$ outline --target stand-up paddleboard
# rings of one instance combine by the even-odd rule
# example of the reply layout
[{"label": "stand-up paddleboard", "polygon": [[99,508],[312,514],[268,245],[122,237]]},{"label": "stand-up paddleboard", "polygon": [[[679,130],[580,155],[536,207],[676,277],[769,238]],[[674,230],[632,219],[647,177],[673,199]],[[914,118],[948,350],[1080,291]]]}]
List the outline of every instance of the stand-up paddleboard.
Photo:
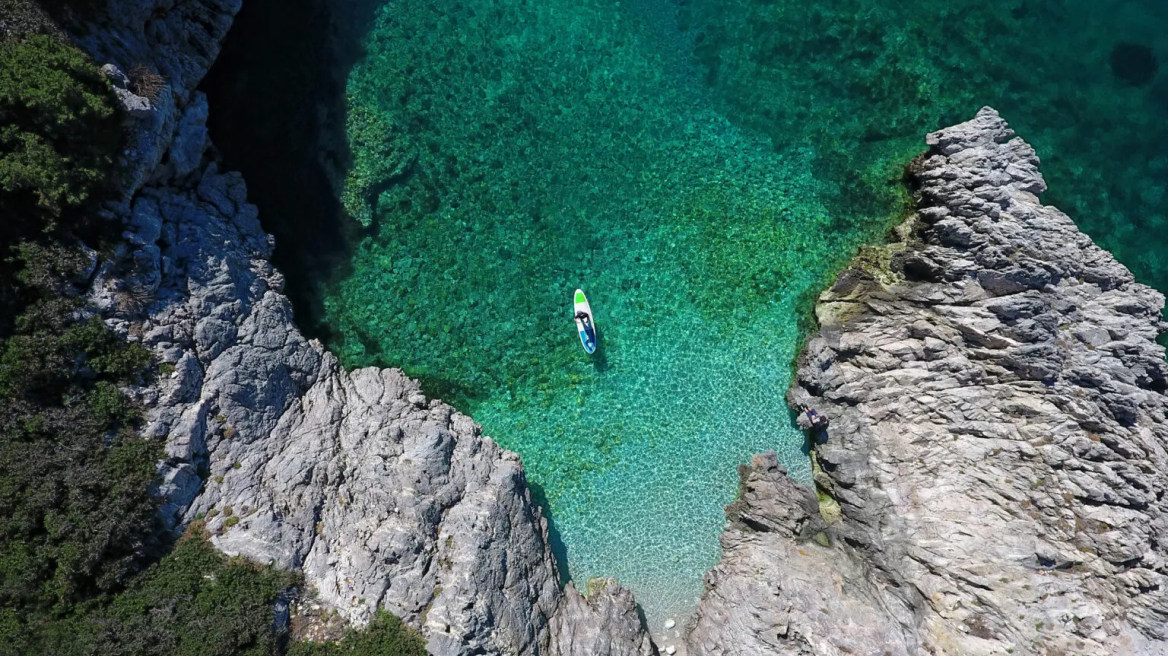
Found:
[{"label": "stand-up paddleboard", "polygon": [[[593,316],[587,298],[582,290],[576,289],[574,295],[574,309],[573,314],[581,342],[585,351],[590,354],[595,352],[597,345],[597,340]],[[586,320],[581,314],[586,315]]]}]

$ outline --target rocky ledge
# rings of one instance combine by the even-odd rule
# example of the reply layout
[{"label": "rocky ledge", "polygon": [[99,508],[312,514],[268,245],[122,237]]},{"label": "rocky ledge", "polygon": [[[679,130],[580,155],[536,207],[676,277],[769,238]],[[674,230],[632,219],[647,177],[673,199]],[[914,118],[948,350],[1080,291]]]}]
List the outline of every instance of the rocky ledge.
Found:
[{"label": "rocky ledge", "polygon": [[832,420],[827,430],[813,437],[818,493],[790,481],[772,456],[758,456],[743,469],[740,499],[729,507],[722,562],[707,575],[707,588],[689,642],[689,654],[1140,654],[1168,654],[1168,451],[1168,365],[1158,337],[1164,296],[1134,280],[1129,271],[1077,229],[1066,215],[1036,198],[1046,189],[1035,152],[989,107],[974,120],[928,135],[929,151],[912,163],[918,212],[898,231],[899,243],[865,252],[820,298],[816,310],[821,328],[806,346],[788,399],[793,409],[808,403]]}]

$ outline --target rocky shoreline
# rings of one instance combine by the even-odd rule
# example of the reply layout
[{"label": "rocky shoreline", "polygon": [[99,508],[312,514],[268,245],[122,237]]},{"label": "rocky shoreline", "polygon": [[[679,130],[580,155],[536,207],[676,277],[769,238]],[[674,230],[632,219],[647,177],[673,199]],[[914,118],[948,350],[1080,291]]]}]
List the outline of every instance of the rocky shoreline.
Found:
[{"label": "rocky shoreline", "polygon": [[[772,457],[758,456],[743,472],[742,496],[729,509],[723,561],[707,575],[707,590],[685,648],[695,654],[816,653],[963,653],[1162,653],[1168,613],[1162,536],[1168,366],[1156,339],[1163,300],[1035,195],[1044,189],[1034,153],[989,109],[972,122],[929,136],[930,154],[916,163],[920,221],[877,273],[850,268],[819,301],[821,332],[808,343],[790,401],[811,401],[833,419],[828,441],[817,446],[818,484],[839,515],[824,521],[813,491],[790,482]],[[147,410],[147,434],[167,441],[167,460],[160,464],[165,521],[174,529],[201,518],[223,552],[301,570],[320,604],[359,624],[383,606],[423,632],[434,654],[655,654],[631,595],[612,582],[592,586],[588,598],[560,585],[542,513],[531,497],[518,456],[500,448],[468,418],[424,395],[398,370],[346,370],[296,328],[281,276],[270,264],[272,241],[262,230],[240,175],[220,172],[206,134],[207,102],[194,88],[214,59],[240,0],[112,1],[109,15],[81,41],[114,80],[134,122],[125,202],[108,209],[126,228],[126,246],[97,268],[89,297],[110,326],[154,349],[167,373],[160,387],[133,390]],[[144,64],[168,82],[156,99],[135,95],[119,73]]]},{"label": "rocky shoreline", "polygon": [[[207,101],[195,87],[212,62],[240,1],[207,0],[175,6],[165,2],[117,2],[82,42],[112,80],[132,122],[125,201],[108,208],[109,218],[124,223],[126,243],[94,273],[89,294],[93,307],[119,332],[153,349],[165,373],[159,386],[130,390],[146,410],[145,435],[166,441],[167,459],[159,464],[164,524],[176,531],[197,518],[213,534],[212,541],[223,552],[302,571],[315,605],[336,610],[350,623],[363,625],[378,607],[389,610],[423,633],[433,654],[655,654],[630,594],[614,583],[596,586],[586,601],[571,585],[561,589],[541,510],[532,500],[518,455],[500,448],[467,417],[421,394],[418,384],[397,370],[363,369],[346,373],[318,342],[305,339],[295,325],[281,275],[269,264],[274,241],[263,232],[240,174],[220,172],[206,131]],[[167,83],[154,99],[136,95],[123,71],[145,65]]]},{"label": "rocky shoreline", "polygon": [[985,108],[971,121],[928,135],[929,151],[912,163],[918,212],[900,231],[901,242],[865,253],[818,300],[820,331],[806,344],[788,400],[792,408],[809,403],[832,420],[814,448],[821,503],[811,490],[791,483],[772,457],[758,456],[742,472],[742,495],[730,508],[722,562],[707,575],[707,591],[689,639],[690,654],[1168,654],[1168,567],[1165,550],[1168,473],[1168,364],[1155,338],[1162,330],[1163,295],[1143,285],[1055,208],[1041,205],[1036,195],[1046,190],[1036,155],[992,109]]}]

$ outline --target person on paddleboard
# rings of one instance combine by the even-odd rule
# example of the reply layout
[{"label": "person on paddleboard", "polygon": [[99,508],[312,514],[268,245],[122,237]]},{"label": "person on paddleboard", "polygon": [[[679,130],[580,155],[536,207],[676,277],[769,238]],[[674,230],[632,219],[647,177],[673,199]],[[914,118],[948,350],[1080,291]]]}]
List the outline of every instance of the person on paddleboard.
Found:
[{"label": "person on paddleboard", "polygon": [[582,331],[587,337],[585,347],[591,346],[595,348],[596,339],[594,326],[592,324],[590,315],[582,311],[578,311],[574,318],[579,324]]},{"label": "person on paddleboard", "polygon": [[597,345],[597,333],[588,300],[582,290],[576,289],[573,296],[573,317],[582,346],[588,354],[595,353]]}]

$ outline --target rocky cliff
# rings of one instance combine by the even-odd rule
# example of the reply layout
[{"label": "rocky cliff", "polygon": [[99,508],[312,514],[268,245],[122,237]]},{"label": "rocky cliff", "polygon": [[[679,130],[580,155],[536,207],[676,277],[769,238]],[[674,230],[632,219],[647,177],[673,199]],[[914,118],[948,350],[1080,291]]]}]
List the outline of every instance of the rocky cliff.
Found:
[{"label": "rocky cliff", "polygon": [[[1164,546],[1168,365],[1155,342],[1163,300],[1035,196],[1044,189],[1036,155],[990,109],[973,121],[929,136],[930,152],[914,164],[919,212],[892,248],[873,250],[822,296],[817,311],[823,329],[807,344],[789,400],[814,405],[833,420],[815,448],[821,497],[787,479],[773,456],[758,456],[742,470],[741,497],[729,507],[723,561],[713,570],[687,646],[695,654],[1070,654],[1167,654]],[[204,128],[209,107],[194,88],[213,59],[240,0],[117,0],[83,42],[110,74],[132,119],[125,200],[108,208],[109,219],[125,223],[126,245],[97,267],[90,298],[111,326],[153,348],[168,375],[159,387],[134,390],[148,411],[148,434],[167,441],[168,460],[160,464],[165,521],[176,530],[197,517],[205,520],[221,550],[303,571],[319,602],[358,623],[383,606],[423,631],[434,654],[655,654],[630,594],[608,581],[587,596],[559,587],[545,521],[531,497],[517,456],[498,447],[468,418],[421,394],[417,384],[395,370],[344,371],[320,345],[300,335],[242,179],[217,167]],[[166,83],[157,94],[138,95],[144,70]]]},{"label": "rocky cliff", "polygon": [[[481,434],[479,427],[444,403],[424,398],[417,384],[397,370],[344,371],[319,343],[305,339],[295,326],[280,274],[269,264],[273,242],[262,230],[240,175],[219,171],[206,135],[207,101],[195,88],[215,56],[240,1],[116,0],[81,40],[110,77],[127,112],[131,139],[123,162],[127,171],[124,201],[107,207],[107,219],[125,224],[125,243],[96,269],[89,294],[94,307],[113,328],[154,350],[165,374],[159,386],[132,390],[146,410],[146,434],[166,442],[167,459],[159,465],[164,522],[176,532],[195,518],[203,520],[223,552],[302,571],[313,601],[360,625],[380,606],[423,631],[434,654],[655,654],[630,595],[614,583],[598,587],[586,600],[571,585],[563,590],[547,539],[547,524],[529,492],[519,458]],[[151,93],[144,92],[143,78],[156,81]]]},{"label": "rocky cliff", "polygon": [[741,498],[729,507],[722,562],[707,575],[707,588],[689,642],[690,654],[1168,654],[1168,499],[1168,369],[1164,348],[1156,344],[1164,300],[1078,230],[1070,218],[1037,198],[1046,189],[1035,152],[987,107],[972,121],[928,135],[929,151],[912,163],[918,212],[899,232],[900,243],[867,251],[818,300],[820,331],[807,343],[788,399],[793,409],[808,403],[832,420],[827,430],[813,434],[819,494],[789,481],[772,457],[758,456],[742,472]]}]

